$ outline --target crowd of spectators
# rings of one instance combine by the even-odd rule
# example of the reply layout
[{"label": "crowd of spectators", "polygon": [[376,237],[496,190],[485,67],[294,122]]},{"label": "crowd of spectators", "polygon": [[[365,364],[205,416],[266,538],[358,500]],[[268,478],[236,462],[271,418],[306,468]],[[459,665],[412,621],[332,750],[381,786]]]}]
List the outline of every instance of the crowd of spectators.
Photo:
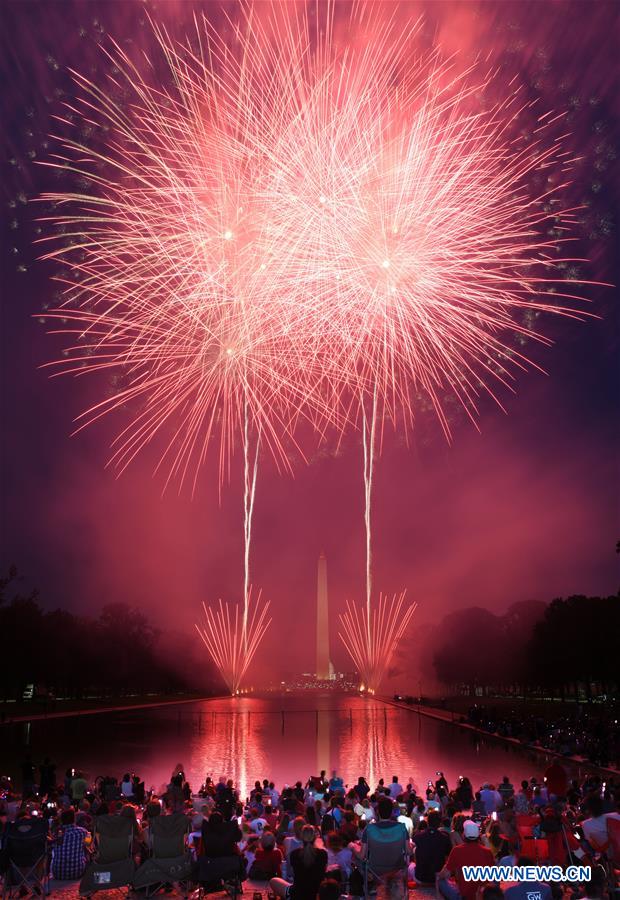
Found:
[{"label": "crowd of spectators", "polygon": [[[582,780],[570,779],[559,761],[550,765],[544,773],[514,786],[508,776],[475,787],[465,775],[450,785],[440,770],[423,788],[411,782],[402,785],[397,775],[372,785],[361,775],[355,784],[346,784],[334,771],[329,779],[325,772],[280,788],[268,779],[256,781],[248,796],[242,798],[231,778],[208,779],[193,792],[179,763],[160,795],[147,790],[136,774],[126,773],[120,778],[99,778],[93,783],[78,769],[69,769],[59,781],[53,763],[46,758],[36,770],[29,758],[24,764],[21,791],[16,791],[7,777],[0,781],[0,839],[7,822],[38,816],[48,820],[52,876],[57,880],[80,879],[91,855],[96,819],[103,815],[127,816],[133,822],[133,854],[137,865],[147,854],[149,825],[155,817],[181,812],[189,818],[188,850],[197,860],[202,854],[213,859],[237,854],[243,857],[248,878],[268,884],[272,896],[297,900],[330,900],[344,893],[360,895],[369,838],[375,832],[405,840],[409,862],[407,875],[410,884],[435,886],[446,900],[475,900],[481,886],[463,881],[463,865],[529,862],[517,826],[519,816],[532,816],[534,837],[544,838],[560,832],[564,839],[554,844],[552,862],[563,866],[604,853],[609,819],[620,820],[620,783],[593,774]],[[581,897],[605,897],[604,881],[583,887]],[[561,895],[560,885],[537,885],[542,900]],[[524,900],[523,885],[504,886],[506,900]],[[499,886],[489,886],[484,900],[498,900],[504,893]]]},{"label": "crowd of spectators", "polygon": [[466,721],[493,734],[515,738],[531,746],[556,751],[567,757],[579,758],[601,767],[617,767],[620,762],[620,730],[618,726],[617,709],[604,709],[599,706],[588,708],[577,705],[571,714],[564,713],[558,719],[522,713],[515,709],[507,710],[490,706],[476,704],[468,710]]}]

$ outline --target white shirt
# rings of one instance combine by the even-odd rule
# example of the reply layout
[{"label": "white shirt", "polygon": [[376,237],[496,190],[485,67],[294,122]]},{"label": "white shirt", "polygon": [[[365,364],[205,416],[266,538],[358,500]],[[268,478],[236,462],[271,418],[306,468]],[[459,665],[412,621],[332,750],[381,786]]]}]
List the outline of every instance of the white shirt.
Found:
[{"label": "white shirt", "polygon": [[352,865],[352,851],[347,848],[344,848],[336,853],[329,849],[327,850],[328,856],[328,867],[333,867],[338,866],[346,877],[350,876]]},{"label": "white shirt", "polygon": [[400,784],[392,782],[389,787],[390,792],[390,796],[394,799],[403,793],[403,788]]},{"label": "white shirt", "polygon": [[405,825],[410,839],[413,833],[413,828],[414,828],[412,819],[403,813],[402,813],[397,817],[397,821]]},{"label": "white shirt", "polygon": [[585,837],[589,842],[593,842],[598,847],[606,844],[608,840],[607,823],[607,818],[620,819],[620,814],[616,813],[607,813],[595,818],[593,817],[586,820],[582,823],[583,832]]}]

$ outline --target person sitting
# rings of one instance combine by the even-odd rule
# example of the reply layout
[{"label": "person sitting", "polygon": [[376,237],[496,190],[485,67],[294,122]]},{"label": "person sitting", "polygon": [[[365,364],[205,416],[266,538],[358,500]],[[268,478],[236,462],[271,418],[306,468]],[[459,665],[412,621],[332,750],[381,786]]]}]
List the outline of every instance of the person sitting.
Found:
[{"label": "person sitting", "polygon": [[260,835],[259,845],[255,852],[254,861],[249,871],[250,878],[260,880],[268,880],[272,878],[281,878],[283,857],[282,853],[276,846],[276,842],[275,835],[271,832],[265,831]]},{"label": "person sitting", "polygon": [[293,874],[293,885],[281,878],[273,878],[270,882],[270,888],[277,897],[284,898],[294,898],[294,900],[315,900],[327,869],[328,854],[324,849],[315,847],[316,831],[312,826],[304,825],[301,836],[303,846],[292,851],[290,858],[290,863]]},{"label": "person sitting", "polygon": [[338,870],[341,881],[347,881],[351,873],[353,852],[347,847],[345,847],[342,836],[339,832],[333,831],[326,834],[325,843],[328,855],[328,873]]},{"label": "person sitting", "polygon": [[522,780],[520,791],[516,793],[514,797],[514,810],[517,815],[528,815],[530,808],[531,792],[529,788],[529,784],[527,780]]},{"label": "person sitting", "polygon": [[236,820],[224,821],[221,811],[215,810],[202,825],[202,852],[204,856],[216,858],[238,855],[240,851],[237,845],[242,838],[242,833]]},{"label": "person sitting", "polygon": [[440,829],[441,819],[439,813],[431,812],[428,816],[428,828],[414,835],[413,840],[415,851],[415,863],[411,870],[412,879],[421,884],[435,884],[437,873],[442,870],[451,851],[452,845],[449,835]]},{"label": "person sitting", "polygon": [[491,820],[482,839],[482,844],[490,849],[496,859],[506,855],[510,851],[510,847],[506,850],[507,841],[502,833],[502,828],[499,822]]},{"label": "person sitting", "polygon": [[92,831],[93,819],[91,812],[91,806],[88,800],[85,799],[80,802],[79,807],[76,812],[75,823],[76,825],[85,829],[89,832]]},{"label": "person sitting", "polygon": [[620,819],[620,813],[614,812],[605,814],[603,800],[597,795],[588,798],[586,809],[590,814],[590,818],[585,819],[582,823],[582,829],[585,838],[595,851],[599,851],[605,849],[608,843],[608,839],[607,822],[608,818],[616,819]]},{"label": "person sitting", "polygon": [[197,813],[192,816],[191,825],[191,829],[188,835],[187,842],[189,848],[192,855],[193,860],[196,860],[201,853],[202,847],[202,824],[204,820],[202,813]]},{"label": "person sitting", "polygon": [[303,847],[302,832],[306,824],[305,820],[301,817],[296,817],[293,822],[293,833],[286,836],[283,843],[283,851],[285,859],[285,878],[292,880],[293,875],[290,860],[291,855],[294,850]]},{"label": "person sitting", "polygon": [[464,823],[468,817],[465,813],[459,812],[453,815],[451,822],[451,826],[449,835],[452,847],[464,843],[463,830]]},{"label": "person sitting", "polygon": [[[437,887],[440,894],[448,900],[475,900],[478,890],[481,886],[480,882],[465,881],[463,870],[464,866],[492,866],[495,861],[493,854],[488,848],[482,846],[480,842],[480,829],[478,823],[468,819],[463,826],[464,843],[452,848],[445,865],[437,877]],[[448,879],[452,876],[457,884],[452,884]]]},{"label": "person sitting", "polygon": [[75,813],[72,807],[62,811],[60,816],[61,830],[52,854],[51,873],[56,880],[76,880],[82,878],[88,859],[88,852],[85,845],[89,835],[86,829],[75,824]]},{"label": "person sitting", "polygon": [[[533,895],[537,896],[541,900],[551,900],[552,896],[551,888],[546,884],[536,881],[524,881],[515,884],[505,890],[504,895],[507,900],[526,900]],[[535,860],[523,856],[518,857],[518,866],[535,866]],[[592,897],[589,893],[587,896]]]},{"label": "person sitting", "polygon": [[319,887],[318,896],[319,900],[339,900],[341,893],[341,883],[335,879],[329,878],[325,878],[321,883]]},{"label": "person sitting", "polygon": [[248,824],[251,831],[260,836],[262,832],[267,825],[267,821],[259,811],[254,807],[250,812],[250,816]]},{"label": "person sitting", "polygon": [[344,815],[339,828],[339,832],[342,838],[344,845],[346,845],[358,839],[358,823],[354,812],[348,809],[344,814]]},{"label": "person sitting", "polygon": [[391,818],[394,808],[392,800],[386,796],[382,796],[377,803],[377,810],[378,820],[369,824],[365,829],[362,835],[360,853],[362,859],[366,858],[369,841],[377,837],[382,844],[393,843],[400,841],[407,842],[408,837],[405,825]]},{"label": "person sitting", "polygon": [[146,844],[144,832],[137,820],[136,807],[130,804],[124,804],[120,811],[120,815],[128,818],[132,821],[133,831],[132,854],[138,863],[146,854]]}]

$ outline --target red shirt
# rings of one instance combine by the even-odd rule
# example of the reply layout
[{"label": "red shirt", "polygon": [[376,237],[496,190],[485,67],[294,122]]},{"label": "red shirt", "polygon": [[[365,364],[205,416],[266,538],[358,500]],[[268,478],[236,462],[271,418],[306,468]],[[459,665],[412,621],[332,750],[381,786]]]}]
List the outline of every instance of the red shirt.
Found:
[{"label": "red shirt", "polygon": [[277,848],[273,848],[269,850],[260,847],[256,850],[255,857],[255,861],[257,868],[273,877],[281,877],[281,867],[283,859],[281,851]]},{"label": "red shirt", "polygon": [[475,900],[477,891],[480,886],[480,882],[465,882],[462,870],[464,866],[491,866],[495,864],[495,859],[491,850],[483,846],[478,842],[465,842],[452,848],[445,865],[455,878],[461,896],[467,900]]},{"label": "red shirt", "polygon": [[546,782],[548,791],[558,797],[564,797],[567,791],[568,781],[566,772],[560,763],[556,760],[549,766],[545,772]]}]

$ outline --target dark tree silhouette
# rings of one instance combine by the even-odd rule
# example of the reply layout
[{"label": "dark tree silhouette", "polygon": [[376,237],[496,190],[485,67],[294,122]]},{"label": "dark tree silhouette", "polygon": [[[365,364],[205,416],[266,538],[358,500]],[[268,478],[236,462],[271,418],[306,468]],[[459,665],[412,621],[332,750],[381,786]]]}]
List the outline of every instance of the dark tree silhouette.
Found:
[{"label": "dark tree silhouette", "polygon": [[221,692],[222,685],[202,646],[191,635],[163,634],[151,623],[143,611],[119,602],[107,605],[97,618],[79,616],[62,609],[43,611],[36,589],[26,596],[19,592],[19,576],[15,567],[11,567],[7,576],[0,578],[0,632],[3,636],[3,672],[0,699],[21,699],[26,684],[33,684],[41,696],[74,698],[93,697],[117,697],[144,692],[175,693],[189,690],[208,694]]}]

